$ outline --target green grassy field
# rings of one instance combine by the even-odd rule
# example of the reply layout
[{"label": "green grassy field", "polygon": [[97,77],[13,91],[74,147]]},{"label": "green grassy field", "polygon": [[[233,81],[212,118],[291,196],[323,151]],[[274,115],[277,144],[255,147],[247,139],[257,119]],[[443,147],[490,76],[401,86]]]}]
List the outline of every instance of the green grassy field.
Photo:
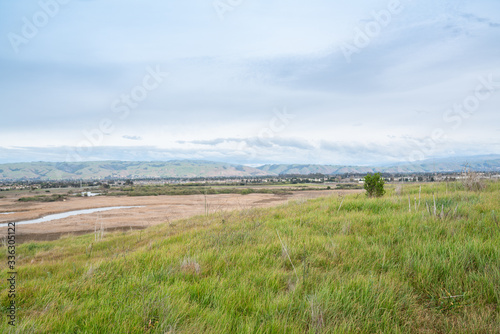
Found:
[{"label": "green grassy field", "polygon": [[2,247],[1,295],[2,317],[0,329],[3,333],[261,333],[498,333],[500,328],[500,183],[491,183],[481,192],[466,192],[457,184],[424,185],[420,193],[419,185],[407,186],[401,191],[389,188],[385,198],[369,199],[363,195],[339,196],[296,202],[270,209],[257,209],[201,216],[130,233],[99,234],[64,238],[59,241],[21,244],[17,249],[17,327],[8,326],[7,263],[6,247]]}]

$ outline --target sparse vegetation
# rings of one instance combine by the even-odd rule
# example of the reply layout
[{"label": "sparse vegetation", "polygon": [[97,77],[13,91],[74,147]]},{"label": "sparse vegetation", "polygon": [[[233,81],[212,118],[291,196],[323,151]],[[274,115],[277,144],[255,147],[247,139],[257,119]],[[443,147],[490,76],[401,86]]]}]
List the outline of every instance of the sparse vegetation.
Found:
[{"label": "sparse vegetation", "polygon": [[363,188],[362,186],[358,184],[346,183],[340,183],[336,185],[336,189],[339,190],[360,189],[364,189]]},{"label": "sparse vegetation", "polygon": [[[269,188],[258,188],[214,187],[192,186],[173,186],[165,185],[163,186],[145,186],[123,187],[116,191],[107,192],[106,195],[111,196],[148,196],[171,195],[193,195],[204,194],[208,195],[219,194],[240,194],[245,195],[253,193],[261,193],[283,195],[290,194],[292,189],[276,188],[277,189]],[[305,189],[297,188],[293,188],[294,191],[303,190],[319,190],[314,188]]]},{"label": "sparse vegetation", "polygon": [[28,197],[22,197],[18,199],[18,201],[23,202],[51,202],[62,201],[66,199],[67,197],[66,195],[58,194],[54,194],[52,195],[39,195]]},{"label": "sparse vegetation", "polygon": [[[405,198],[391,191],[382,199],[353,195],[294,202],[271,209],[254,209],[205,215],[130,233],[106,233],[97,243],[95,234],[66,238],[53,242],[35,242],[18,245],[19,293],[16,300],[19,323],[15,330],[20,333],[245,333],[249,332],[266,333],[495,333],[500,327],[500,234],[499,223],[500,183],[491,183],[480,193],[441,184],[404,187],[410,199],[410,212]],[[0,299],[4,314],[8,303],[6,280],[2,280]],[[7,321],[1,321],[0,332],[9,333]],[[6,277],[7,268],[3,265],[0,275]],[[7,254],[3,251],[0,258],[6,264]]]}]

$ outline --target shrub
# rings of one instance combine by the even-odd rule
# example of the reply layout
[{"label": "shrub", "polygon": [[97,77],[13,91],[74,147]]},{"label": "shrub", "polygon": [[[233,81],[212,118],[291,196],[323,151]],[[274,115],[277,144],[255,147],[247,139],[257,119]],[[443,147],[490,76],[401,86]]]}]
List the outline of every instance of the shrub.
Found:
[{"label": "shrub", "polygon": [[381,173],[378,173],[374,174],[368,174],[364,179],[365,183],[364,184],[364,189],[367,191],[366,194],[369,197],[382,197],[385,193],[384,187],[384,183],[385,183],[380,174]]}]

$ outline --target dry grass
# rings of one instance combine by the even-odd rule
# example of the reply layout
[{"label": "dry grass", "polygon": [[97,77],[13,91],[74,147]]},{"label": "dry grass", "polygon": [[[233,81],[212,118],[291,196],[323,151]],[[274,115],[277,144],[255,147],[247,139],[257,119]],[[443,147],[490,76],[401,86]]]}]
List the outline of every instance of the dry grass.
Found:
[{"label": "dry grass", "polygon": [[481,176],[477,173],[472,171],[466,166],[462,172],[462,177],[461,181],[463,186],[465,190],[470,191],[480,191],[484,190],[486,186],[485,184],[480,177]]},{"label": "dry grass", "polygon": [[181,270],[185,273],[198,275],[201,271],[201,267],[199,263],[194,259],[190,257],[187,257],[182,260],[180,266]]}]

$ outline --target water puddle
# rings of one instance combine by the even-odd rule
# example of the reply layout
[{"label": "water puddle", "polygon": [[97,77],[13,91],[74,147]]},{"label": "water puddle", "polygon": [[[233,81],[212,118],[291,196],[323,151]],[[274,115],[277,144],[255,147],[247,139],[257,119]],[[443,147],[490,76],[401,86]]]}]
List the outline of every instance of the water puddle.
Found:
[{"label": "water puddle", "polygon": [[[118,209],[124,209],[142,207],[144,206],[116,206],[114,207],[109,207],[89,209],[77,210],[71,211],[55,214],[49,215],[41,218],[30,220],[16,222],[16,225],[32,224],[46,222],[59,219],[66,218],[72,216],[85,214],[89,214],[97,212],[101,212],[106,211]],[[9,223],[2,223],[0,226],[6,225]]]},{"label": "water puddle", "polygon": [[81,195],[81,196],[88,197],[93,197],[101,195],[101,193],[86,192],[82,192]]},{"label": "water puddle", "polygon": [[3,212],[5,213],[0,213],[0,215],[12,214],[16,212]]}]

